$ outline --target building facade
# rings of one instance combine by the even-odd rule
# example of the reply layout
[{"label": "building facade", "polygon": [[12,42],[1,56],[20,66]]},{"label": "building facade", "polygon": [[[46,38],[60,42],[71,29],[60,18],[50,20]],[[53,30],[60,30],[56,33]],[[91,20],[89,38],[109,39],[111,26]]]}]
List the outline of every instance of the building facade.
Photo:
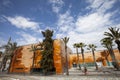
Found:
[{"label": "building facade", "polygon": [[[35,51],[35,58],[33,61],[33,56],[34,54],[30,49],[32,45],[32,44],[30,45],[20,46],[15,52],[10,65],[10,69],[9,72],[12,73],[30,73],[32,69],[35,73],[36,72],[41,70],[39,62],[40,62],[41,58],[41,50],[39,50]],[[53,58],[54,60],[54,65],[56,73],[57,74],[63,74],[65,72],[66,66],[66,54],[68,57],[69,68],[73,67],[73,64],[77,64],[78,63],[77,58],[77,54],[73,54],[70,48],[67,49],[67,55],[65,52],[65,45],[63,41],[59,40],[54,40],[53,46],[54,46],[53,52],[54,52]],[[95,51],[95,55],[96,61],[97,63],[101,63],[103,67],[104,66],[108,66],[107,60],[106,59],[106,55],[103,54],[107,54],[107,57],[109,61],[111,66],[112,66],[112,60],[108,52],[106,51]],[[89,67],[90,66],[94,66],[94,62],[92,53],[91,52],[88,52],[84,53],[85,60],[85,64]],[[117,59],[119,63],[120,65],[120,54],[118,50],[116,48],[114,51],[116,59]],[[82,56],[83,55],[79,54],[79,63],[82,64],[83,64]],[[33,44],[36,45],[38,44]],[[34,62],[34,66],[33,64]]]},{"label": "building facade", "polygon": [[[108,51],[104,51],[100,50],[102,51],[95,51],[95,57],[96,61],[98,64],[98,66],[100,62],[102,66],[108,66],[109,63],[111,67],[112,65],[112,60],[110,55]],[[87,52],[85,53],[84,54],[85,60],[85,64],[89,67],[90,66],[94,66],[94,62],[92,52]],[[77,58],[77,54],[71,54],[70,57],[70,61],[71,59],[70,64],[72,65],[73,64],[77,64],[78,63]],[[118,50],[116,49],[113,50],[117,61],[119,62],[119,66],[120,64],[120,54]],[[82,55],[83,54],[79,54],[79,63],[82,64],[83,64]],[[107,62],[106,58],[107,56],[107,58],[109,62],[110,63]]]},{"label": "building facade", "polygon": [[[33,68],[33,71],[38,71],[42,70],[40,69],[40,65],[39,63],[41,59],[41,51],[39,50],[35,51],[35,55],[34,64],[32,68],[33,60],[33,53],[34,52],[30,51],[30,49],[32,45],[24,45],[26,46],[22,46],[20,47],[16,50],[12,60],[12,62],[10,66],[11,66],[10,69],[10,73],[30,73],[30,72]],[[53,58],[54,60],[54,65],[56,73],[57,74],[62,74],[66,71],[64,71],[66,67],[66,62],[65,62],[66,60],[65,55],[66,57],[65,49],[65,45],[63,41],[59,40],[54,40],[53,46],[54,46],[53,52],[54,52]],[[73,53],[72,52],[69,47],[67,52],[68,60],[69,62],[69,54]]]}]

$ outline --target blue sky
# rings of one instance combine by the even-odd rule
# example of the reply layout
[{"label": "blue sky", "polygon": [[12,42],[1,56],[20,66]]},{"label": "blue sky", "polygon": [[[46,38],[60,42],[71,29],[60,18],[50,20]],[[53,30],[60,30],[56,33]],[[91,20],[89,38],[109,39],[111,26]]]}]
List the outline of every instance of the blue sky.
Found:
[{"label": "blue sky", "polygon": [[120,28],[120,0],[33,0],[0,0],[0,46],[6,44],[6,43],[10,36],[12,37],[12,41],[14,41],[18,43],[18,45],[24,45],[34,43],[41,41],[42,41],[43,37],[41,33],[41,31],[48,29],[54,30],[54,34],[53,38],[56,39],[60,39],[66,36],[70,37],[69,41],[68,46],[73,49],[73,43],[76,43],[83,42],[86,44],[94,44],[98,46],[98,50],[103,48],[100,44],[100,40],[104,37],[103,34],[106,31],[108,31],[108,27],[116,27]]}]

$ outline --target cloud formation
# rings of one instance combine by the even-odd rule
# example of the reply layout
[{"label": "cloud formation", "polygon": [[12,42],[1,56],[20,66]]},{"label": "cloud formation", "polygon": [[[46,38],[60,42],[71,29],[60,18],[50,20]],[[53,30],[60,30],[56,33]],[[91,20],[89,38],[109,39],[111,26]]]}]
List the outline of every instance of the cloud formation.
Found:
[{"label": "cloud formation", "polygon": [[11,24],[18,28],[25,29],[37,30],[39,27],[39,23],[37,22],[32,21],[30,18],[26,18],[21,16],[16,16],[14,17],[5,17]]},{"label": "cloud formation", "polygon": [[[108,27],[120,26],[119,22],[119,18],[120,9],[118,8],[118,4],[116,7],[115,5],[117,1],[118,0],[84,0],[78,1],[70,0],[72,1],[66,0],[48,0],[48,4],[44,3],[43,5],[37,5],[41,10],[42,11],[37,10],[36,6],[35,6],[36,4],[34,6],[30,3],[31,4],[26,6],[36,8],[35,12],[33,9],[33,13],[29,14],[35,16],[34,18],[39,16],[40,14],[40,19],[36,18],[37,21],[42,21],[42,24],[39,22],[34,21],[31,19],[27,17],[20,16],[19,17],[19,13],[17,13],[18,16],[12,17],[8,15],[4,14],[1,15],[7,15],[5,16],[0,17],[0,21],[1,23],[6,22],[6,20],[12,24],[11,26],[18,27],[21,32],[17,32],[17,36],[21,36],[20,37],[20,38],[18,37],[17,42],[22,45],[27,44],[34,43],[42,39],[38,38],[42,35],[40,35],[37,33],[42,31],[38,28],[47,29],[53,29],[55,33],[56,38],[61,38],[66,37],[64,36],[70,37],[70,41],[68,42],[68,46],[70,46],[74,51],[73,46],[73,44],[76,43],[83,42],[86,44],[92,44],[90,43],[97,45],[100,50],[101,46],[99,41],[104,37],[103,34],[107,29],[108,31]],[[34,32],[35,31],[34,35],[31,35],[32,32],[29,32],[29,30]],[[46,12],[49,11],[51,12],[49,13],[54,13],[51,15],[50,15]],[[21,12],[25,15],[27,16],[25,13],[27,12],[22,12],[21,8],[20,8]],[[44,9],[45,14],[42,13],[43,14],[41,16],[41,12],[43,12]],[[37,15],[32,14],[35,13],[36,13],[37,11]],[[4,5],[8,4],[9,3],[4,3]],[[13,16],[15,15],[17,15],[13,13],[12,12]],[[82,5],[79,5],[80,1]],[[44,2],[45,1],[38,1],[40,2]],[[24,31],[26,31],[27,32],[22,32]],[[23,8],[25,6],[24,4]],[[56,15],[54,15],[55,12]],[[16,29],[15,27],[14,31]],[[79,2],[78,4],[76,3]],[[47,21],[50,20],[52,21]],[[52,26],[54,27],[49,27]],[[34,2],[36,3],[36,1]],[[20,7],[22,6],[18,6]],[[45,10],[44,8],[45,6]],[[15,9],[17,9],[16,7]],[[25,11],[24,9],[23,11]],[[44,18],[45,16],[45,20]],[[32,0],[31,1],[32,3]],[[118,9],[115,9],[116,8]],[[48,18],[50,19],[47,19]]]},{"label": "cloud formation", "polygon": [[74,18],[70,15],[70,11],[67,11],[63,14],[59,14],[58,19],[57,25],[59,29],[61,32],[65,32],[70,31],[68,30],[74,27]]},{"label": "cloud formation", "polygon": [[76,24],[76,31],[82,32],[83,33],[95,31],[98,29],[100,29],[106,26],[110,26],[111,24],[110,17],[113,15],[109,14],[100,14],[96,12],[94,13],[92,13],[88,15],[83,16],[79,16],[77,20],[76,21],[75,26]]},{"label": "cloud formation", "polygon": [[90,5],[86,6],[86,10],[90,9],[90,12],[86,13],[88,14],[82,15],[78,15],[77,18],[74,18],[71,14],[70,10],[67,11],[63,14],[59,14],[58,19],[57,26],[58,24],[58,35],[57,33],[56,38],[58,38],[66,36],[70,37],[70,39],[68,43],[68,47],[69,45],[70,47],[74,52],[73,45],[74,43],[78,43],[83,42],[88,45],[89,44],[94,44],[98,46],[98,50],[101,49],[103,49],[100,43],[100,41],[104,36],[103,34],[108,28],[109,27],[113,26],[114,28],[115,25],[111,19],[112,16],[114,16],[114,14],[116,11],[106,13],[104,13],[108,10],[112,8],[115,2],[115,0],[107,0],[103,1],[99,0],[86,0],[87,4],[88,2],[89,4]]},{"label": "cloud formation", "polygon": [[40,41],[43,41],[38,37],[25,32],[17,32],[17,34],[22,38],[18,38],[16,41],[18,42],[18,45],[23,45],[36,43]]},{"label": "cloud formation", "polygon": [[[36,43],[43,40],[40,39],[40,36],[37,37],[38,34],[41,33],[42,28],[41,30],[39,24],[40,23],[31,20],[30,18],[26,18],[21,16],[9,17],[3,16],[6,20],[10,22],[12,25],[22,30],[18,31],[20,32],[16,32],[18,37],[19,35],[20,37],[21,38],[17,38],[16,41],[17,43],[18,41],[18,45],[24,45],[29,44]],[[24,30],[28,30],[29,29],[33,31],[34,31],[34,35],[32,35],[29,33],[22,31]]]},{"label": "cloud formation", "polygon": [[52,4],[52,8],[53,12],[58,13],[59,13],[59,12],[64,4],[65,3],[61,0],[49,0],[49,4],[50,2]]},{"label": "cloud formation", "polygon": [[97,11],[101,13],[103,13],[112,8],[114,4],[116,1],[117,0],[85,0],[91,5],[87,6],[88,9],[92,9],[93,11]]},{"label": "cloud formation", "polygon": [[2,38],[0,36],[0,47],[5,44],[6,44],[6,41]]}]

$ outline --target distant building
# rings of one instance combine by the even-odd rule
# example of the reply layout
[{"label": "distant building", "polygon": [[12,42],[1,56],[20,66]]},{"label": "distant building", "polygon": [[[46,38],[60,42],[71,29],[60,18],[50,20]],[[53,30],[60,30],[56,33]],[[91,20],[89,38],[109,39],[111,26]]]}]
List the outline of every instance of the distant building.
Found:
[{"label": "distant building", "polygon": [[[101,50],[102,51],[95,51],[95,55],[96,61],[100,67],[101,65],[104,66],[108,66],[108,64],[105,57],[105,54],[109,54],[108,55],[107,57],[110,63],[110,66],[112,66],[112,61],[111,57],[108,52],[109,51],[105,51],[105,52]],[[85,62],[87,66],[94,66],[94,65],[93,61],[94,63],[92,52],[86,52],[85,54],[84,52]],[[70,60],[71,63],[69,64],[77,63],[75,64],[79,63],[77,61],[77,54],[71,54],[70,57],[71,62]],[[116,49],[114,50],[115,56],[116,58],[120,65],[120,55],[118,50]],[[82,54],[79,54],[79,61],[82,65],[83,61],[82,58]]]}]

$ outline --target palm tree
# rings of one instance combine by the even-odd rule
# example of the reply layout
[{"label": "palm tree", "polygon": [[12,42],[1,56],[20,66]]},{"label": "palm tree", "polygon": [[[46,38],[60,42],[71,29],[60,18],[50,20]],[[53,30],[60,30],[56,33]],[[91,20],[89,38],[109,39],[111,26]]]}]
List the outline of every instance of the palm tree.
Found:
[{"label": "palm tree", "polygon": [[110,37],[105,37],[107,38],[103,38],[101,41],[101,45],[102,43],[103,47],[107,48],[109,52],[112,59],[113,63],[112,63],[115,69],[116,67],[117,71],[119,69],[119,65],[115,57],[115,54],[114,54],[112,46],[113,46],[112,43],[112,39]]},{"label": "palm tree", "polygon": [[81,67],[79,59],[78,48],[80,48],[80,45],[77,43],[76,42],[73,46],[75,49],[76,47],[77,59],[78,64],[80,71],[81,69]]},{"label": "palm tree", "polygon": [[[0,60],[1,58],[3,53],[4,52],[0,51]],[[1,60],[0,62],[0,67],[1,65]]]},{"label": "palm tree", "polygon": [[8,74],[10,71],[10,69],[12,62],[15,51],[17,48],[17,43],[15,42],[11,43],[9,43],[10,47],[9,52],[10,56],[9,54],[10,60],[10,65],[9,63]]},{"label": "palm tree", "polygon": [[[79,43],[81,50],[82,57],[83,61],[83,65],[85,63],[84,58],[84,51],[83,47],[87,46],[85,44],[81,42],[82,43]],[[85,67],[85,66],[84,65],[84,67]]]},{"label": "palm tree", "polygon": [[48,28],[47,31],[46,29],[44,33],[42,30],[42,34],[44,38],[45,37],[44,41],[43,39],[43,44],[44,48],[41,53],[42,57],[40,62],[40,66],[43,70],[44,75],[45,75],[50,72],[53,71],[51,72],[55,71],[54,65],[53,54],[53,41],[52,37],[53,35],[53,31],[49,30]]},{"label": "palm tree", "polygon": [[11,37],[10,37],[7,44],[1,47],[1,48],[5,48],[5,50],[3,56],[2,62],[0,68],[3,72],[5,67],[6,67],[6,63],[8,59],[10,59],[10,63],[8,69],[8,74],[11,66],[12,59],[14,54],[14,50],[15,51],[17,47],[17,43],[15,42],[12,43],[11,41]]},{"label": "palm tree", "polygon": [[38,42],[40,43],[36,46],[38,47],[38,46],[40,47],[36,49],[43,50],[44,48],[44,43],[42,42]]},{"label": "palm tree", "polygon": [[87,49],[92,51],[94,63],[95,67],[96,65],[96,70],[98,70],[98,67],[96,62],[95,55],[94,51],[97,49],[94,49],[98,47],[93,44],[89,44]]},{"label": "palm tree", "polygon": [[119,52],[120,54],[120,39],[119,41],[120,37],[120,31],[119,30],[120,28],[116,28],[110,27],[112,28],[108,28],[110,32],[105,32],[104,35],[109,37],[113,40],[115,40],[115,42],[117,45]]},{"label": "palm tree", "polygon": [[68,66],[68,58],[67,54],[68,56],[67,51],[67,44],[69,40],[69,37],[65,37],[61,39],[63,40],[65,44],[65,48],[66,58],[66,68],[67,70],[66,75],[69,75]]},{"label": "palm tree", "polygon": [[30,73],[32,74],[34,66],[35,55],[36,49],[37,51],[37,46],[33,45],[30,46],[32,47],[27,49],[30,49],[30,53],[32,50],[33,54],[32,67]]},{"label": "palm tree", "polygon": [[1,50],[0,52],[0,58],[1,58],[3,53],[2,52]]}]

